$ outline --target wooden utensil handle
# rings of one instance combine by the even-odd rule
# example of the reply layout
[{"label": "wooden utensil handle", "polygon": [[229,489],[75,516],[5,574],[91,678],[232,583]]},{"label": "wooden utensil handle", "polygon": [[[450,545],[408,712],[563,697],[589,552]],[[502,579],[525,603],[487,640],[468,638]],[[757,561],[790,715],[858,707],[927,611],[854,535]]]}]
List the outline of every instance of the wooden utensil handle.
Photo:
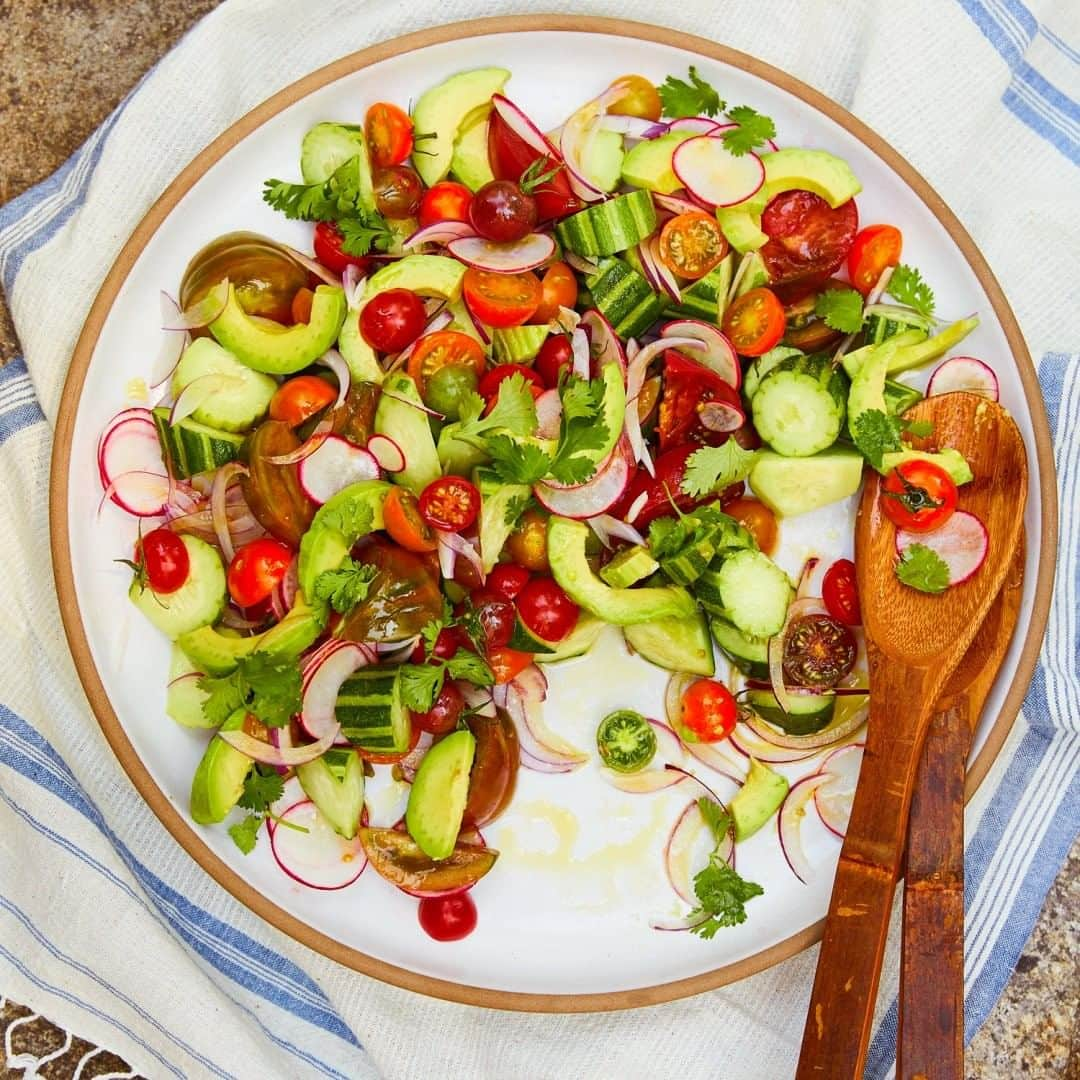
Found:
[{"label": "wooden utensil handle", "polygon": [[897,1074],[899,1080],[926,1077],[936,1080],[963,1080],[963,1015],[964,913],[963,816],[965,765],[972,734],[968,698],[962,694],[945,703],[933,717],[921,757],[919,782],[913,793],[909,823],[909,841],[905,880]]}]

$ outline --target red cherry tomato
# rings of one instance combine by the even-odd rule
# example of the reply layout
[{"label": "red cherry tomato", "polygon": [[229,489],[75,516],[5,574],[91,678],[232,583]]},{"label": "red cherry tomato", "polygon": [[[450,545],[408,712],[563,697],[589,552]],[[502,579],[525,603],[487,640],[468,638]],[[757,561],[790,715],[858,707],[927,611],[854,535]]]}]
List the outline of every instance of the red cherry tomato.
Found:
[{"label": "red cherry tomato", "polygon": [[532,368],[519,364],[500,364],[487,371],[479,383],[478,392],[489,404],[493,404],[497,397],[499,388],[504,380],[515,374],[520,374],[526,381],[533,393],[534,398],[544,391],[545,387],[542,379]]},{"label": "red cherry tomato", "polygon": [[302,375],[289,379],[283,383],[274,394],[270,402],[269,413],[271,419],[283,421],[294,428],[300,425],[336,400],[337,392],[327,381],[317,376],[309,375]]},{"label": "red cherry tomato", "polygon": [[487,661],[494,674],[496,683],[501,685],[511,681],[533,662],[533,654],[504,647],[493,647],[487,651]]},{"label": "red cherry tomato", "polygon": [[516,613],[513,603],[500,593],[488,588],[483,588],[472,591],[470,602],[477,621],[483,630],[486,648],[501,648],[507,646],[513,635],[516,619]]},{"label": "red cherry tomato", "polygon": [[480,321],[495,328],[507,328],[522,325],[532,317],[542,301],[542,286],[536,275],[530,271],[514,274],[499,273],[470,267],[465,272],[463,280],[463,292],[469,308]]},{"label": "red cherry tomato", "polygon": [[[673,515],[676,507],[684,512],[704,502],[716,498],[711,494],[705,498],[696,498],[683,492],[681,485],[685,475],[687,458],[699,448],[699,444],[689,443],[659,454],[654,463],[655,478],[642,468],[631,480],[624,495],[610,512],[620,518],[625,518],[633,506],[646,496],[632,523],[639,531],[645,529],[656,518]],[[721,493],[721,499],[727,501],[741,495],[744,489],[743,484],[737,484]]]},{"label": "red cherry tomato", "polygon": [[511,563],[502,563],[495,566],[487,578],[487,587],[510,600],[514,600],[524,587],[531,577],[529,570]]},{"label": "red cherry tomato", "polygon": [[723,684],[710,679],[700,679],[693,683],[684,693],[682,705],[681,725],[700,742],[715,742],[726,738],[734,729],[737,717],[737,706],[731,693]]},{"label": "red cherry tomato", "polygon": [[952,515],[956,507],[958,494],[956,485],[948,473],[934,462],[913,460],[905,462],[893,469],[881,485],[881,507],[886,516],[899,528],[918,533],[927,533],[941,527]]},{"label": "red cherry tomato", "polygon": [[452,626],[441,629],[430,654],[435,658],[444,660],[452,658],[459,649],[465,649],[470,652],[475,650],[465,631],[459,626]]},{"label": "red cherry tomato", "polygon": [[343,235],[334,222],[318,222],[315,227],[313,246],[315,258],[331,272],[342,275],[351,264],[362,270],[370,265],[371,260],[366,257],[350,255],[342,251]]},{"label": "red cherry tomato", "polygon": [[858,226],[858,211],[852,199],[833,210],[823,198],[804,190],[792,190],[780,194],[770,201],[762,215],[760,228],[771,238],[760,250],[772,286],[811,288],[822,283],[843,264],[851,248]]},{"label": "red cherry tomato", "polygon": [[449,680],[444,683],[431,709],[425,712],[411,712],[412,723],[415,727],[432,734],[442,734],[453,730],[465,709],[464,695],[454,682]]},{"label": "red cherry tomato", "polygon": [[400,164],[409,156],[413,147],[413,124],[408,115],[397,105],[385,102],[377,102],[368,108],[365,119],[365,132],[371,164],[375,167],[386,167]]},{"label": "red cherry tomato", "polygon": [[823,579],[823,601],[831,616],[838,621],[850,626],[861,625],[861,612],[857,589],[855,564],[850,560],[839,559],[830,566]]},{"label": "red cherry tomato", "polygon": [[536,202],[531,195],[525,193],[516,182],[505,180],[492,180],[479,188],[473,197],[469,209],[469,220],[479,235],[494,242],[512,242],[520,240],[533,231],[538,219]]},{"label": "red cherry tomato", "polygon": [[456,475],[447,475],[432,481],[421,493],[419,501],[420,514],[432,528],[444,531],[454,532],[466,529],[476,520],[480,507],[480,492],[470,481]]},{"label": "red cherry tomato", "polygon": [[724,314],[723,329],[738,353],[745,356],[760,356],[772,349],[783,337],[786,326],[786,318],[784,308],[775,293],[767,288],[759,287],[749,291],[734,301]]},{"label": "red cherry tomato", "polygon": [[438,941],[457,941],[469,935],[477,926],[477,912],[476,905],[467,892],[459,892],[449,896],[421,898],[418,907],[418,917],[421,927],[429,936]]},{"label": "red cherry tomato", "polygon": [[426,191],[420,203],[419,216],[419,223],[422,227],[448,220],[465,222],[469,220],[469,211],[473,196],[472,192],[462,184],[451,181],[440,181]]},{"label": "red cherry tomato", "polygon": [[394,288],[378,293],[365,304],[360,313],[359,324],[361,334],[368,345],[377,350],[390,353],[401,351],[413,342],[422,332],[426,322],[426,316],[422,302],[415,292],[403,288]]},{"label": "red cherry tomato", "polygon": [[[546,174],[557,164],[549,157],[542,157],[509,127],[496,110],[489,116],[488,137],[488,156],[495,178],[519,182],[522,176],[535,162],[540,161],[536,175]],[[565,169],[559,169],[531,193],[536,201],[539,219],[545,221],[561,218],[582,208],[582,204],[573,193]]]},{"label": "red cherry tomato", "polygon": [[542,278],[542,300],[531,321],[537,324],[546,324],[558,317],[560,307],[573,308],[576,304],[578,293],[578,284],[575,274],[568,264],[557,260],[547,267]]},{"label": "red cherry tomato", "polygon": [[227,582],[230,595],[237,605],[244,608],[250,607],[267,598],[285,574],[293,557],[293,551],[283,543],[263,536],[245,545],[236,552],[228,568]]},{"label": "red cherry tomato", "polygon": [[561,373],[572,369],[573,357],[569,336],[561,332],[550,336],[543,342],[534,362],[534,369],[540,376],[546,386],[553,388],[557,386]]},{"label": "red cherry tomato", "polygon": [[144,535],[137,546],[136,558],[144,568],[147,582],[154,593],[167,594],[174,592],[182,586],[188,578],[190,567],[189,553],[180,536],[167,528],[158,528]]},{"label": "red cherry tomato", "polygon": [[384,527],[391,539],[407,550],[419,553],[434,551],[438,545],[435,534],[419,512],[417,498],[404,488],[394,486],[387,494],[383,504]]},{"label": "red cherry tomato", "polygon": [[577,624],[580,609],[553,579],[541,577],[530,580],[516,598],[518,612],[523,622],[530,631],[544,641],[557,642],[568,636]]},{"label": "red cherry tomato", "polygon": [[667,349],[664,354],[663,395],[660,402],[658,424],[660,452],[691,442],[708,445],[719,445],[727,440],[729,434],[710,430],[702,422],[702,404],[715,401],[724,402],[741,411],[742,405],[737,391],[715,372],[674,349]]},{"label": "red cherry tomato", "polygon": [[887,224],[867,226],[856,235],[847,259],[849,276],[853,286],[865,296],[873,289],[884,270],[899,263],[902,250],[902,235],[899,229]]}]

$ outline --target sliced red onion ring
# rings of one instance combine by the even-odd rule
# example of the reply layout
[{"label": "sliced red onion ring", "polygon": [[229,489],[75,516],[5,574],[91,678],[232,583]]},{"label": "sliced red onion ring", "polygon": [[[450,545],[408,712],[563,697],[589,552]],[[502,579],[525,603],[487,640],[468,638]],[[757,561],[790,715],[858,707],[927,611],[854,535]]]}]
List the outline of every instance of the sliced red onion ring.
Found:
[{"label": "sliced red onion ring", "polygon": [[294,556],[280,584],[282,601],[286,612],[292,609],[295,604],[297,593],[299,588],[298,577],[298,557]]},{"label": "sliced red onion ring", "polygon": [[444,220],[419,228],[403,242],[402,247],[406,252],[427,243],[446,245],[454,240],[474,237],[478,234],[470,223],[463,221]]},{"label": "sliced red onion ring", "polygon": [[653,200],[657,207],[667,210],[677,215],[690,212],[696,212],[700,210],[699,204],[685,198],[653,192]]},{"label": "sliced red onion ring", "polygon": [[692,774],[663,769],[648,769],[635,773],[620,773],[603,766],[599,771],[603,779],[618,790],[632,794],[650,794],[670,788],[683,782]]},{"label": "sliced red onion ring", "polygon": [[584,330],[579,327],[573,330],[571,337],[571,343],[573,359],[572,370],[574,375],[580,378],[588,379],[591,365],[590,346],[589,340]]},{"label": "sliced red onion ring", "polygon": [[645,539],[640,532],[631,525],[609,514],[601,514],[587,520],[589,524],[593,527],[603,541],[605,536],[612,537],[637,545],[645,545]]},{"label": "sliced red onion ring", "polygon": [[169,416],[169,426],[174,426],[198,410],[200,406],[211,398],[223,392],[234,390],[242,385],[241,379],[237,376],[219,373],[211,373],[197,378],[183,388],[172,405]]},{"label": "sliced red onion ring", "polygon": [[339,386],[338,395],[333,408],[338,408],[343,404],[348,394],[351,384],[351,373],[345,360],[336,349],[330,348],[317,362],[332,370],[338,380]]},{"label": "sliced red onion ring", "polygon": [[787,633],[794,621],[807,615],[827,612],[820,598],[805,596],[812,575],[819,561],[816,557],[807,560],[801,573],[795,600],[789,606],[783,627],[778,634],[769,639],[767,654],[769,666],[770,684],[779,706],[786,712],[791,712],[791,704],[783,674],[783,656]]},{"label": "sliced red onion ring", "polygon": [[697,902],[692,883],[696,873],[706,865],[712,852],[716,849],[720,857],[734,867],[735,843],[730,829],[717,849],[714,835],[701,813],[699,805],[696,799],[688,803],[676,820],[665,847],[665,867],[669,881],[674,891],[685,903],[696,906]]},{"label": "sliced red onion ring", "polygon": [[344,292],[347,305],[350,309],[358,307],[360,299],[365,288],[366,276],[355,263],[350,263],[346,268],[342,280],[341,285]]},{"label": "sliced red onion ring", "polygon": [[856,743],[834,750],[825,760],[819,773],[828,778],[826,783],[816,788],[814,792],[815,806],[822,821],[828,829],[841,839],[846,835],[866,743]]},{"label": "sliced red onion ring", "polygon": [[330,736],[335,736],[340,729],[335,713],[337,697],[343,683],[354,673],[372,662],[372,655],[370,650],[351,642],[322,656],[316,664],[306,666],[301,721],[308,734],[321,741]]},{"label": "sliced red onion ring", "polygon": [[586,275],[591,275],[596,273],[599,269],[599,262],[592,257],[582,256],[572,252],[566,251],[563,256],[564,261],[574,269]]},{"label": "sliced red onion ring", "polygon": [[648,500],[648,491],[642,491],[633,501],[629,508],[625,519],[628,524],[632,524],[637,518],[643,509]]},{"label": "sliced red onion ring", "polygon": [[491,345],[491,339],[490,328],[486,327],[469,307],[465,302],[463,305],[475,331],[481,342],[485,345]]},{"label": "sliced red onion ring", "polygon": [[805,761],[820,754],[820,749],[812,748],[799,750],[780,747],[762,740],[750,729],[745,725],[737,725],[736,729],[730,734],[728,740],[733,749],[748,758],[752,757],[765,764],[787,764]]},{"label": "sliced red onion ring", "polygon": [[647,251],[654,273],[662,291],[676,304],[681,303],[682,297],[679,282],[673,273],[660,256],[659,245],[659,237],[655,235],[641,242],[639,249],[643,254]]},{"label": "sliced red onion ring", "polygon": [[161,328],[167,331],[187,331],[205,327],[219,317],[226,307],[230,292],[229,278],[225,278],[212,287],[203,298],[183,311],[175,321]]},{"label": "sliced red onion ring", "polygon": [[736,762],[724,752],[724,743],[715,743],[693,742],[688,741],[683,744],[688,752],[696,759],[714,771],[737,784],[741,784],[745,778],[744,774],[746,766]]},{"label": "sliced red onion ring", "polygon": [[441,420],[445,419],[445,415],[419,402],[417,402],[394,392],[383,389],[382,394],[394,400],[401,402],[414,408],[422,412],[431,417]]},{"label": "sliced red onion ring", "polygon": [[660,721],[651,718],[647,721],[653,729],[657,739],[657,758],[667,764],[680,764],[685,758],[683,744],[671,727]]},{"label": "sliced red onion ring", "polygon": [[296,766],[316,759],[332,746],[341,727],[335,722],[333,729],[325,736],[316,742],[299,747],[279,749],[250,735],[241,729],[218,732],[218,736],[234,748],[257,762],[274,766]]},{"label": "sliced red onion ring", "polygon": [[492,96],[492,106],[507,125],[536,153],[550,157],[556,162],[562,161],[561,156],[552,144],[518,106],[501,94],[496,94]]},{"label": "sliced red onion ring", "polygon": [[342,279],[318,261],[295,248],[284,244],[278,245],[286,251],[293,259],[326,284],[336,287],[342,287]]},{"label": "sliced red onion ring", "polygon": [[[463,557],[475,570],[481,583],[485,582],[486,576],[480,555],[473,543],[458,533],[439,531],[437,536],[440,552],[440,562],[442,558],[441,552],[444,546],[452,550],[457,557]],[[452,572],[448,577],[453,577]]]},{"label": "sliced red onion ring", "polygon": [[440,531],[436,536],[438,560],[442,578],[448,581],[453,579],[456,566],[457,553],[451,545],[443,541],[443,535]]},{"label": "sliced red onion ring", "polygon": [[212,520],[216,537],[226,563],[231,563],[235,552],[232,540],[226,505],[227,488],[234,478],[248,475],[247,466],[235,461],[224,464],[215,474],[210,500]]},{"label": "sliced red onion ring", "polygon": [[453,319],[452,314],[445,310],[445,302],[441,302],[440,307],[433,312],[422,332],[413,342],[399,353],[386,359],[385,369],[388,373],[399,368],[405,364],[424,337],[449,326]]},{"label": "sliced red onion ring", "polygon": [[[801,736],[789,735],[765,721],[752,710],[746,710],[742,716],[748,729],[769,746],[796,751],[806,751],[815,754],[853,738],[866,722],[869,707],[868,702],[854,710],[843,722],[831,724],[814,734]],[[867,690],[863,689],[858,693],[867,694]]]},{"label": "sliced red onion ring", "polygon": [[360,877],[367,865],[367,858],[358,835],[348,841],[338,834],[318,811],[313,802],[305,799],[285,809],[270,835],[272,852],[279,866],[290,878],[307,887],[324,891],[336,891],[351,885]]},{"label": "sliced red onion ring", "polygon": [[814,878],[814,870],[808,861],[802,845],[801,826],[805,813],[805,804],[813,798],[816,790],[830,781],[830,777],[820,774],[815,774],[803,778],[793,785],[784,800],[777,818],[778,834],[783,855],[793,873],[805,885]]},{"label": "sliced red onion ring", "polygon": [[611,364],[617,364],[625,377],[627,369],[627,358],[621,342],[610,322],[597,311],[591,309],[582,316],[581,325],[589,334],[590,350],[592,357],[592,377],[597,377],[605,367]]},{"label": "sliced red onion ring", "polygon": [[172,330],[166,328],[182,321],[183,316],[175,300],[162,290],[159,295],[162,325],[166,332],[159,354],[155,361],[148,383],[151,390],[156,389],[168,382],[175,371],[184,350],[191,339],[186,329]]},{"label": "sliced red onion ring", "polygon": [[167,506],[170,493],[170,482],[168,476],[142,471],[130,471],[121,474],[112,479],[106,488],[98,507],[98,514],[110,499],[123,510],[137,517],[153,517],[161,515]]},{"label": "sliced red onion ring", "polygon": [[572,116],[563,127],[560,137],[559,144],[571,189],[578,198],[587,202],[594,202],[604,198],[606,193],[588,180],[581,163],[585,146],[589,139],[591,126],[597,115],[596,107],[591,108],[587,105]]},{"label": "sliced red onion ring", "polygon": [[600,130],[612,131],[636,139],[643,139],[649,137],[647,133],[655,126],[654,122],[636,116],[609,114],[600,116],[597,123]]},{"label": "sliced red onion ring", "polygon": [[315,675],[323,662],[328,658],[330,654],[344,648],[359,647],[369,658],[369,663],[376,663],[376,657],[372,648],[365,643],[355,643],[332,637],[309,650],[305,657],[301,671],[302,681],[302,695],[306,691],[311,680]]}]

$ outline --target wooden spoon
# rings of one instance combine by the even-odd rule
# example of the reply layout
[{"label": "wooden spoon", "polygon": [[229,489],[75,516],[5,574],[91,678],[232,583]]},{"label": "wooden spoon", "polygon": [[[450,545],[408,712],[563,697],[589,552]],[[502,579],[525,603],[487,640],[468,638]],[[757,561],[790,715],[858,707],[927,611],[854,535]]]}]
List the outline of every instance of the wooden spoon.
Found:
[{"label": "wooden spoon", "polygon": [[901,1080],[928,1077],[937,1080],[963,1080],[964,928],[964,799],[966,762],[978,720],[1016,626],[1021,601],[1024,570],[1024,546],[1022,533],[1006,581],[963,659],[944,687],[928,730],[910,809],[905,877],[897,1073]]},{"label": "wooden spoon", "polygon": [[866,483],[856,524],[855,548],[858,584],[867,644],[871,696],[866,748],[848,830],[838,864],[796,1075],[800,1079],[861,1080],[891,908],[903,853],[912,788],[922,745],[938,694],[968,648],[1004,582],[1020,533],[1027,490],[1027,465],[1024,444],[1014,421],[1001,406],[974,395],[958,393],[923,400],[906,413],[909,419],[933,422],[933,444],[957,448],[970,463],[975,479],[961,490],[961,507],[979,516],[990,536],[988,558],[970,580],[934,596],[903,585],[895,575],[895,529],[880,509],[878,476],[871,474]]}]

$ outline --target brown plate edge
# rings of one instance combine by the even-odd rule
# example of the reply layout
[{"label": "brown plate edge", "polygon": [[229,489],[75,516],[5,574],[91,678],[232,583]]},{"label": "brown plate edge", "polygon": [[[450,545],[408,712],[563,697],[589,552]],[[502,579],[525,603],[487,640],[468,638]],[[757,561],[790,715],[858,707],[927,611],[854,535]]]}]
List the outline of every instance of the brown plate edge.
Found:
[{"label": "brown plate edge", "polygon": [[746,71],[788,91],[850,131],[898,173],[932,211],[960,249],[990,299],[1018,367],[1034,429],[1042,503],[1042,534],[1033,612],[1011,687],[982,749],[969,768],[965,796],[969,799],[985,776],[1009,734],[1034,671],[1049,612],[1055,567],[1057,506],[1052,444],[1038,379],[1020,329],[997,280],[966,230],[921,175],[879,136],[843,108],[796,78],[747,54],[696,36],[635,22],[598,17],[555,15],[518,15],[471,20],[426,29],[383,42],[341,58],[282,89],[241,118],[198,154],[154,203],[122,249],[95,298],[75,348],[55,424],[50,483],[51,552],[63,624],[77,672],[92,709],[112,749],[141,796],[180,845],[215,880],[244,905],[285,934],[337,962],[398,987],[455,1002],[503,1010],[564,1013],[620,1010],[657,1004],[700,993],[748,977],[794,955],[820,940],[824,919],[758,953],[709,972],[659,985],[605,993],[556,995],[514,992],[468,986],[417,973],[373,958],[319,932],[267,899],[212,852],[157,786],[128,739],[108,699],[91,656],[78,605],[69,550],[68,483],[71,443],[79,398],[96,342],[117,294],[146,242],[192,185],[232,147],[284,108],[331,82],[393,56],[464,38],[511,32],[568,31],[643,39],[697,53]]}]

